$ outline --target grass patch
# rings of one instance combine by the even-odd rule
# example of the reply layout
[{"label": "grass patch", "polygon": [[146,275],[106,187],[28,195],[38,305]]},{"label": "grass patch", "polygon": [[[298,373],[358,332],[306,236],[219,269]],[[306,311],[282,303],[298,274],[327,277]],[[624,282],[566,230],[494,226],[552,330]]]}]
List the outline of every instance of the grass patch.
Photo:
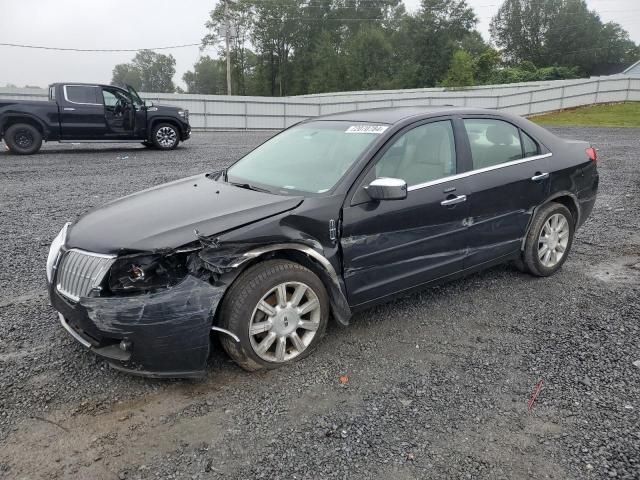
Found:
[{"label": "grass patch", "polygon": [[530,120],[541,125],[556,126],[582,126],[605,127],[640,127],[640,102],[628,102],[624,103],[603,105],[596,105],[583,107],[531,117]]}]

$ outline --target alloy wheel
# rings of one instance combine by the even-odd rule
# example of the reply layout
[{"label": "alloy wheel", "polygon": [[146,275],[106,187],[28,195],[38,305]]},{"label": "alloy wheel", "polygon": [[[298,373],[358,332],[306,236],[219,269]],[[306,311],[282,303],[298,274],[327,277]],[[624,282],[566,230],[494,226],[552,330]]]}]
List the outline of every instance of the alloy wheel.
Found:
[{"label": "alloy wheel", "polygon": [[249,327],[249,335],[251,346],[256,354],[263,360],[276,363],[282,363],[297,357],[309,347],[319,328],[321,317],[321,307],[318,296],[307,284],[297,282],[282,283],[271,289],[263,296],[254,309]]},{"label": "alloy wheel", "polygon": [[156,134],[156,139],[159,145],[160,145],[164,148],[168,148],[172,147],[175,143],[177,139],[177,133],[173,128],[166,126],[159,128]]},{"label": "alloy wheel", "polygon": [[564,215],[557,213],[548,218],[541,230],[538,241],[538,257],[543,266],[548,268],[552,268],[558,264],[564,256],[569,242],[570,230],[568,221]]}]

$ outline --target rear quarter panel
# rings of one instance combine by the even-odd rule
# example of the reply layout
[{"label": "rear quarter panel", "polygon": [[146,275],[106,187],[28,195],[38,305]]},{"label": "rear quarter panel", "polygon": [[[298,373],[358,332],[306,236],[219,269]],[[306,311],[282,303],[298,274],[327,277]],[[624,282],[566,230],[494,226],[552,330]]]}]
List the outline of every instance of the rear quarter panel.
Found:
[{"label": "rear quarter panel", "polygon": [[0,101],[0,135],[3,135],[7,126],[21,118],[28,119],[39,124],[43,131],[44,140],[55,140],[59,138],[59,116],[58,105],[53,101],[33,101],[9,100],[7,101]]},{"label": "rear quarter panel", "polygon": [[580,214],[578,220],[578,227],[582,224],[590,214],[596,199],[599,182],[599,177],[596,163],[587,157],[586,150],[591,145],[587,142],[583,141],[559,139],[554,148],[550,164],[551,170],[550,193],[552,197],[565,193],[570,193],[578,203]]}]

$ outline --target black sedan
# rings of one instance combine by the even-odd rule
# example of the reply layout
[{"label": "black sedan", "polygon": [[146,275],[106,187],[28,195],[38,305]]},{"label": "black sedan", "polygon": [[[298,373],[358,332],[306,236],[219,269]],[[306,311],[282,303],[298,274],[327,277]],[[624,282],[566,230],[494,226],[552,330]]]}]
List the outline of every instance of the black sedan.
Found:
[{"label": "black sedan", "polygon": [[213,332],[219,334],[222,346],[239,365],[248,370],[276,367],[305,357],[319,343],[330,317],[346,325],[353,312],[406,293],[505,262],[514,262],[520,269],[536,276],[550,276],[566,262],[575,233],[592,211],[598,187],[595,149],[585,142],[564,140],[523,118],[488,110],[433,107],[380,109],[337,114],[305,121],[273,137],[225,170],[187,178],[140,192],[88,212],[73,225],[67,224],[53,242],[47,264],[50,299],[64,328],[77,340],[117,368],[142,375],[177,377],[204,375]]}]

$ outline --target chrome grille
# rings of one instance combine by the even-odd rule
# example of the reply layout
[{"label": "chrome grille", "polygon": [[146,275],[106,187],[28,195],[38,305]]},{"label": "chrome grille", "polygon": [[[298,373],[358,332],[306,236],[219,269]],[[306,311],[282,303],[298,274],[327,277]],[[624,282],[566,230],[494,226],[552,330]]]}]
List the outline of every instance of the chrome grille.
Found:
[{"label": "chrome grille", "polygon": [[73,301],[78,301],[80,298],[88,296],[90,291],[99,285],[108,271],[114,261],[115,257],[107,255],[96,254],[79,250],[73,249],[65,253],[59,263],[57,269],[57,289],[60,294]]}]

